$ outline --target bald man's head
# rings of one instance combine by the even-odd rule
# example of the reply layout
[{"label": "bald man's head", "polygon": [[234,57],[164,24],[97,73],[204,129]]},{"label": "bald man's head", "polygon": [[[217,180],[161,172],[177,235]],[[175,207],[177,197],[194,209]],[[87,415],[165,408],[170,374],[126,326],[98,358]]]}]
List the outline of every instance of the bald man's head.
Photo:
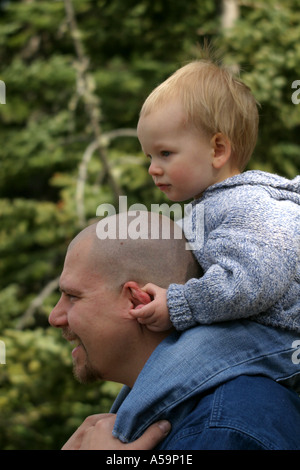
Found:
[{"label": "bald man's head", "polygon": [[[101,240],[99,230],[103,225],[93,224],[81,232],[70,244],[60,279],[61,298],[50,314],[49,321],[53,327],[62,328],[64,337],[70,341],[76,340],[77,345],[72,352],[75,375],[82,382],[101,379],[115,381],[132,387],[138,375],[155,348],[169,335],[171,330],[155,333],[139,322],[130,313],[133,308],[150,302],[150,296],[141,288],[149,282],[165,288],[171,283],[185,283],[189,278],[198,276],[198,266],[190,250],[186,250],[185,243],[180,227],[175,225],[169,220],[157,214],[142,212],[138,219],[139,227],[137,228],[137,216],[126,213],[107,218],[104,222],[109,224],[112,237]],[[164,238],[162,220],[166,221],[171,229],[169,236]]]},{"label": "bald man's head", "polygon": [[[186,250],[186,241],[179,226],[168,218],[156,213],[140,212],[139,217],[134,213],[123,213],[108,217],[97,223],[87,227],[70,243],[69,250],[82,239],[90,244],[90,255],[89,262],[92,270],[96,272],[108,281],[112,288],[120,289],[128,280],[133,280],[140,284],[151,282],[165,288],[171,283],[184,284],[188,279],[200,276],[199,267],[190,250]],[[107,238],[103,239],[98,238],[103,234],[104,223],[106,224],[107,232]],[[101,234],[98,232],[101,227]]]}]

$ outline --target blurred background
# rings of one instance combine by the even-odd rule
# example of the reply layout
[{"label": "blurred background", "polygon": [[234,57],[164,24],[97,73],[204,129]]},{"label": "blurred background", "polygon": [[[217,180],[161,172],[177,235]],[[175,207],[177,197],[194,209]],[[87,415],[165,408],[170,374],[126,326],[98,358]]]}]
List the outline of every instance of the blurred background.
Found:
[{"label": "blurred background", "polygon": [[96,208],[103,203],[117,204],[120,194],[128,196],[128,205],[142,203],[149,207],[153,203],[168,202],[154,186],[147,172],[148,163],[142,154],[135,133],[139,110],[145,98],[152,89],[180,66],[199,57],[199,48],[206,40],[214,42],[225,63],[240,71],[241,78],[249,85],[260,104],[260,132],[257,147],[248,169],[261,169],[292,178],[300,171],[300,0],[31,0],[15,1],[3,0],[0,4],[0,79],[6,85],[0,107],[0,339],[5,345],[5,364],[0,362],[0,449],[59,449],[88,414],[107,412],[120,387],[108,382],[88,386],[79,384],[73,379],[70,348],[59,332],[48,326],[48,316],[59,297],[57,287],[66,249],[73,236],[96,217]]}]

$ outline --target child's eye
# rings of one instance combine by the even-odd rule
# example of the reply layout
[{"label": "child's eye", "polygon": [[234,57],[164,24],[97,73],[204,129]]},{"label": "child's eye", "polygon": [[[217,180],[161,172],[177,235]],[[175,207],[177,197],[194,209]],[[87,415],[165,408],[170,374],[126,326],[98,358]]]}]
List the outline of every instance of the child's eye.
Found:
[{"label": "child's eye", "polygon": [[166,157],[170,156],[171,152],[169,151],[165,151],[165,150],[161,152],[161,155],[165,157]]}]

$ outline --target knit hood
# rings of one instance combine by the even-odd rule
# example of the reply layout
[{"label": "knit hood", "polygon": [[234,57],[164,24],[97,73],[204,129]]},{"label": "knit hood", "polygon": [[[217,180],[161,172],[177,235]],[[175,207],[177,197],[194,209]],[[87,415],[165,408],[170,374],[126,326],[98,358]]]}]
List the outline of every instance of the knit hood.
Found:
[{"label": "knit hood", "polygon": [[297,204],[300,204],[300,175],[291,180],[281,176],[261,171],[254,170],[252,171],[248,171],[229,178],[221,182],[211,186],[204,192],[203,199],[204,199],[217,191],[223,190],[225,188],[248,185],[253,186],[257,185],[264,188],[268,191],[272,198],[279,200],[289,200]]}]

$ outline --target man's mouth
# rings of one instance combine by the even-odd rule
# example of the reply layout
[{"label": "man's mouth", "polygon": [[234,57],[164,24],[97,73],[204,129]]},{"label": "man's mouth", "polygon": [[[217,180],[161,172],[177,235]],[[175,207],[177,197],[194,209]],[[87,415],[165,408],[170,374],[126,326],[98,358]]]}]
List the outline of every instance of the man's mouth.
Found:
[{"label": "man's mouth", "polygon": [[72,351],[72,356],[76,355],[77,351],[82,347],[82,344],[80,342],[76,341],[76,343],[74,340],[74,343],[72,342],[73,345],[75,343],[76,345],[74,349]]},{"label": "man's mouth", "polygon": [[79,339],[72,339],[74,340],[69,340],[69,341],[72,345],[76,346],[76,347],[80,345],[81,343]]},{"label": "man's mouth", "polygon": [[74,355],[77,350],[81,347],[83,346],[80,340],[77,336],[74,336],[71,332],[65,331],[63,333],[64,340],[65,338],[71,344],[75,346],[73,350],[72,351],[72,355]]}]

